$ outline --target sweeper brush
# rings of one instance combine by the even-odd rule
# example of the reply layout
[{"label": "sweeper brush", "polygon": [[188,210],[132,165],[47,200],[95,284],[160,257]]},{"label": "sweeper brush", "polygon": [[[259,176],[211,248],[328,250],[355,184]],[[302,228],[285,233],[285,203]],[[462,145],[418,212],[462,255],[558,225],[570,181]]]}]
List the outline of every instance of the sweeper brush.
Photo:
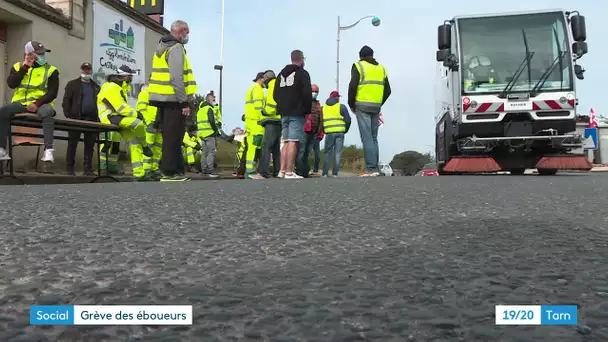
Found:
[{"label": "sweeper brush", "polygon": [[454,157],[443,167],[443,171],[447,172],[460,173],[483,173],[496,172],[502,170],[502,169],[494,159],[490,157],[480,156],[460,156],[458,157]]},{"label": "sweeper brush", "polygon": [[546,169],[569,170],[582,170],[587,171],[591,170],[593,166],[588,160],[585,156],[559,155],[561,156],[545,156],[540,159],[536,166],[537,169]]}]

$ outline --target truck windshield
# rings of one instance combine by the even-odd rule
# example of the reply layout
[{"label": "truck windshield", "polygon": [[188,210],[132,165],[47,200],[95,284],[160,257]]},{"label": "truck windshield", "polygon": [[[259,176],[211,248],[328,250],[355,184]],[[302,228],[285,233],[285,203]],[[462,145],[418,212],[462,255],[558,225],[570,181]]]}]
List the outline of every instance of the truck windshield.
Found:
[{"label": "truck windshield", "polygon": [[[519,15],[496,17],[464,18],[457,20],[462,56],[462,73],[463,94],[486,94],[501,93],[510,81],[514,80],[511,92],[529,92],[555,60],[559,64],[549,75],[541,90],[546,91],[572,90],[571,68],[572,70],[572,61],[568,46],[568,33],[563,13],[562,12]],[[525,61],[521,74],[517,77],[517,71],[523,60]],[[562,58],[558,57],[565,52],[566,56]],[[532,56],[526,62],[527,54]]]}]

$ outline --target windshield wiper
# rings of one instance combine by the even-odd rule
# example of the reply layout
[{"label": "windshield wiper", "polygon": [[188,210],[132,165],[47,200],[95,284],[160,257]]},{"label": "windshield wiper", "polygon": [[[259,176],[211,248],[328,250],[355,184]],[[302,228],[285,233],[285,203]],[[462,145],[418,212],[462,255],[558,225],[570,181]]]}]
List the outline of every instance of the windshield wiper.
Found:
[{"label": "windshield wiper", "polygon": [[524,65],[526,65],[528,69],[528,86],[530,82],[531,76],[530,62],[535,52],[530,52],[526,34],[524,29],[522,27],[522,34],[525,48],[526,56],[512,77],[503,90],[498,96],[500,98],[506,98],[507,94],[511,91],[513,87],[521,75]]},{"label": "windshield wiper", "polygon": [[560,53],[545,72],[541,76],[539,80],[530,92],[530,97],[536,97],[553,71],[555,70],[555,67],[559,65],[560,69],[560,88],[563,87],[563,59],[567,52],[568,51],[562,51],[559,41],[557,33],[553,28],[554,37],[558,50]]},{"label": "windshield wiper", "polygon": [[524,60],[522,61],[510,80],[507,84],[503,90],[498,96],[500,98],[504,99],[511,90],[513,87],[515,83],[519,78],[523,71],[524,66],[529,63],[529,62],[532,58],[534,56],[534,52],[528,52]]},{"label": "windshield wiper", "polygon": [[561,51],[559,55],[555,58],[549,67],[541,76],[539,80],[535,85],[530,92],[530,97],[535,97],[539,94],[539,90],[543,87],[548,78],[558,65],[558,60],[561,64],[561,61],[565,55],[566,55],[567,51]]}]

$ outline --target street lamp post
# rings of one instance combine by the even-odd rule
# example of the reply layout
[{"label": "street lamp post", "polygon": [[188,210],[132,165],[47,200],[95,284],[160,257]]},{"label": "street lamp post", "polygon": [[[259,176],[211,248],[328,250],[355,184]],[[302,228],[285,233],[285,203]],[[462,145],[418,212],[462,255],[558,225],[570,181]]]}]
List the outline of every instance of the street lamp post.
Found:
[{"label": "street lamp post", "polygon": [[215,65],[214,68],[215,70],[219,70],[219,108],[221,112],[222,110],[223,85],[223,72],[224,64],[223,66],[224,52],[224,20],[225,0],[221,0],[221,20],[220,43],[220,61],[219,65]]},{"label": "street lamp post", "polygon": [[350,29],[356,26],[360,22],[365,19],[372,18],[372,25],[376,26],[380,25],[380,19],[376,16],[371,15],[367,16],[361,18],[352,24],[345,26],[341,26],[340,21],[340,16],[337,17],[337,57],[336,64],[337,62],[336,69],[336,89],[339,93],[339,69],[340,57],[339,59],[340,53],[340,33],[341,31]]}]

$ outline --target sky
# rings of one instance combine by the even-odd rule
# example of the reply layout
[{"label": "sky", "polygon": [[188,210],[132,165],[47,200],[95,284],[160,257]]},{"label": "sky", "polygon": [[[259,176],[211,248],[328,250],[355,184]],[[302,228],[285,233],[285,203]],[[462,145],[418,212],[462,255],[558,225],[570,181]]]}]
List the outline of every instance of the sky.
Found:
[{"label": "sky", "polygon": [[[382,108],[385,124],[379,129],[380,161],[389,163],[395,154],[408,150],[430,152],[434,150],[434,110],[434,87],[436,67],[435,55],[437,48],[437,26],[457,15],[552,9],[577,10],[586,17],[589,52],[578,62],[586,69],[585,80],[578,82],[579,113],[587,113],[592,106],[599,115],[608,110],[608,105],[602,103],[606,82],[601,77],[607,73],[601,57],[608,55],[608,46],[602,48],[598,38],[602,34],[599,26],[608,11],[608,4],[600,1],[582,0],[576,2],[561,0],[513,0],[509,1],[467,0],[454,7],[454,2],[445,0],[428,1],[366,0],[299,1],[287,0],[225,0],[223,115],[225,125],[228,129],[244,126],[240,119],[244,111],[245,94],[257,72],[272,69],[277,73],[289,62],[290,52],[295,49],[301,49],[306,57],[306,67],[313,82],[320,87],[319,99],[323,102],[336,87],[336,46],[337,16],[341,16],[342,26],[348,25],[367,15],[375,15],[381,19],[381,26],[371,26],[371,19],[361,21],[356,27],[340,32],[340,89],[345,103],[351,65],[358,60],[358,52],[364,44],[373,48],[377,61],[386,67],[393,94]],[[221,0],[165,0],[165,26],[178,19],[186,21],[190,27],[190,40],[186,47],[201,94],[219,90],[219,72],[212,68],[220,62]],[[344,143],[361,145],[355,117]]]}]

